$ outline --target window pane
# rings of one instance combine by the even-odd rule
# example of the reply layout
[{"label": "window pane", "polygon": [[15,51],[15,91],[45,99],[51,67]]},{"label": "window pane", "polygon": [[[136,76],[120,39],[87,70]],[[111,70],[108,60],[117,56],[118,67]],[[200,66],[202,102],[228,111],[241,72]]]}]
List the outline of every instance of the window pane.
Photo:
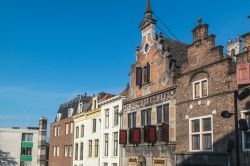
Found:
[{"label": "window pane", "polygon": [[114,109],[114,124],[115,126],[118,125],[119,121],[119,108],[117,105]]},{"label": "window pane", "polygon": [[204,134],[203,137],[203,150],[212,150],[212,138],[211,134]]},{"label": "window pane", "polygon": [[206,118],[202,119],[202,130],[205,131],[211,131],[211,118]]},{"label": "window pane", "polygon": [[132,117],[131,119],[131,114],[132,113],[128,114],[128,128],[131,128],[131,124],[132,122],[131,121]]},{"label": "window pane", "polygon": [[151,109],[148,109],[147,112],[147,125],[151,125]]},{"label": "window pane", "polygon": [[250,129],[250,113],[246,113],[245,115],[248,126],[248,129]]},{"label": "window pane", "polygon": [[250,149],[250,132],[245,132],[245,149]]},{"label": "window pane", "polygon": [[194,87],[195,85],[195,98],[199,98],[200,96],[200,83],[195,83]]},{"label": "window pane", "polygon": [[163,106],[164,120],[165,123],[169,123],[169,104],[167,104]]},{"label": "window pane", "polygon": [[157,107],[157,122],[158,124],[162,123],[162,106],[158,106],[160,107]]},{"label": "window pane", "polygon": [[131,127],[136,127],[136,112],[134,112],[133,115],[133,126]]},{"label": "window pane", "polygon": [[83,147],[84,147],[82,142],[80,145],[80,160],[83,160]]},{"label": "window pane", "polygon": [[142,110],[141,113],[141,125],[144,126],[145,126],[145,118],[146,114],[145,110]]},{"label": "window pane", "polygon": [[76,138],[79,138],[79,127],[76,127]]},{"label": "window pane", "polygon": [[198,119],[196,120],[192,120],[192,132],[200,132],[200,120]]},{"label": "window pane", "polygon": [[207,89],[208,87],[207,80],[203,81],[202,82],[202,96],[207,96]]},{"label": "window pane", "polygon": [[200,150],[200,135],[192,135],[192,150]]}]

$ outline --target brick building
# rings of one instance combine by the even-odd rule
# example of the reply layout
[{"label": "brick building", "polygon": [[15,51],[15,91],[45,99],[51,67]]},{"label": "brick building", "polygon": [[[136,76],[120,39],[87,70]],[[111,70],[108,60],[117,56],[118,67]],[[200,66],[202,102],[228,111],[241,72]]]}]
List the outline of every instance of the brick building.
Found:
[{"label": "brick building", "polygon": [[49,159],[49,165],[52,166],[72,166],[73,164],[73,158],[72,160],[73,154],[74,132],[74,127],[73,116],[80,113],[87,108],[91,99],[91,97],[85,96],[79,96],[74,99],[64,103],[60,105],[60,106],[55,119],[55,122],[52,123],[50,127],[50,138]]},{"label": "brick building", "polygon": [[138,165],[148,166],[155,165],[159,166],[174,165],[174,155],[176,142],[175,103],[175,92],[176,88],[175,83],[175,77],[179,72],[180,65],[185,59],[186,45],[180,42],[163,37],[162,33],[156,34],[156,20],[152,18],[152,12],[149,0],[147,0],[147,5],[145,15],[145,17],[139,27],[142,32],[142,42],[136,51],[136,63],[132,65],[130,73],[131,80],[128,94],[126,100],[124,100],[120,136],[120,144],[125,145],[121,153],[121,165],[127,165],[131,166]]},{"label": "brick building", "polygon": [[[245,69],[243,63],[249,67],[249,33],[242,36],[244,48],[241,48],[241,44],[240,40],[228,43],[228,55],[224,55],[222,46],[215,46],[215,35],[208,33],[208,24],[203,24],[200,18],[197,25],[193,31],[193,43],[187,47],[187,59],[182,65],[180,74],[177,78],[177,89],[176,93],[177,99],[176,108],[177,112],[176,117],[177,130],[176,165],[179,166],[209,166],[223,166],[234,165],[235,162],[234,157],[235,151],[230,151],[229,144],[234,138],[234,118],[225,119],[220,115],[224,111],[234,112],[234,91],[241,88],[239,80],[237,85],[237,77],[245,77],[243,81],[244,86],[249,83],[249,69],[246,73],[240,73],[239,69]],[[241,155],[241,165],[244,166],[250,165],[249,143],[250,137],[248,132],[243,132],[240,134],[241,145],[240,149]],[[249,127],[249,108],[246,103],[248,103],[250,98],[239,103],[239,118],[247,118]]]}]

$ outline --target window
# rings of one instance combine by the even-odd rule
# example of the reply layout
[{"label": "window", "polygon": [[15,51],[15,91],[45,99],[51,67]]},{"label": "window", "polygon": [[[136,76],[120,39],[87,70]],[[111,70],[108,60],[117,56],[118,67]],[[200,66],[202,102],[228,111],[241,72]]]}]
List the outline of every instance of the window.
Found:
[{"label": "window", "polygon": [[116,132],[113,134],[114,138],[114,142],[113,149],[114,147],[113,151],[113,155],[116,156],[118,155],[118,132]]},{"label": "window", "polygon": [[76,138],[79,138],[79,127],[76,127]]},{"label": "window", "polygon": [[198,80],[200,81],[193,82],[193,98],[196,99],[208,96],[208,80],[206,79],[202,79],[204,80]]},{"label": "window", "polygon": [[208,117],[194,118],[190,120],[190,142],[190,147],[191,151],[211,151],[213,150],[212,145],[212,117],[210,116]]},{"label": "window", "polygon": [[60,126],[60,124],[57,128],[57,136],[60,136],[60,128],[61,130]]},{"label": "window", "polygon": [[95,132],[96,132],[96,119],[94,119],[92,120],[93,124],[92,127],[93,127],[92,131]]},{"label": "window", "polygon": [[69,124],[67,122],[65,125],[65,134],[68,135],[69,133]]},{"label": "window", "polygon": [[76,143],[75,146],[75,160],[78,160],[78,143]]},{"label": "window", "polygon": [[57,148],[56,150],[56,148],[58,147],[54,146],[53,147],[53,156],[56,157]]},{"label": "window", "polygon": [[148,110],[142,110],[141,113],[141,126],[151,125],[151,109],[146,109]]},{"label": "window", "polygon": [[31,166],[31,161],[21,161],[20,164],[20,166]]},{"label": "window", "polygon": [[33,140],[33,134],[31,133],[23,133],[22,136],[22,141],[25,142],[32,142]]},{"label": "window", "polygon": [[57,155],[55,156],[59,157],[60,155],[60,148],[61,147],[57,146]]},{"label": "window", "polygon": [[244,132],[243,133],[243,150],[246,151],[250,151],[250,111],[246,111],[248,112],[245,112],[242,114],[242,118],[246,119],[248,126],[248,131]]},{"label": "window", "polygon": [[99,151],[99,140],[97,138],[95,141],[95,145],[94,156],[97,157],[98,157]]},{"label": "window", "polygon": [[147,65],[142,67],[136,67],[136,85],[140,87],[141,87],[146,84],[149,84],[150,82],[150,65],[148,62]]},{"label": "window", "polygon": [[74,109],[72,108],[68,110],[68,117],[71,117],[73,114]]},{"label": "window", "polygon": [[70,124],[70,134],[72,134],[74,129],[74,125],[72,121]]},{"label": "window", "polygon": [[165,123],[169,123],[169,104],[166,104],[162,106],[158,106],[157,109],[157,122],[158,124]]},{"label": "window", "polygon": [[109,134],[105,134],[105,149],[104,156],[108,156],[108,152],[109,140]]},{"label": "window", "polygon": [[54,129],[54,136],[57,136],[57,126],[55,126]]},{"label": "window", "polygon": [[92,140],[89,140],[88,144],[89,142],[89,146],[88,157],[92,157]]},{"label": "window", "polygon": [[83,142],[81,142],[80,147],[80,160],[83,160],[83,150],[84,146]]},{"label": "window", "polygon": [[108,109],[106,110],[105,111],[105,128],[109,128],[109,109]]},{"label": "window", "polygon": [[108,163],[104,162],[106,163],[103,163],[103,166],[108,166]]},{"label": "window", "polygon": [[84,125],[81,125],[81,137],[84,137]]},{"label": "window", "polygon": [[112,166],[117,166],[117,163],[113,163]]},{"label": "window", "polygon": [[69,157],[72,157],[73,151],[73,146],[71,144],[69,147]]},{"label": "window", "polygon": [[134,113],[129,113],[128,116],[128,128],[132,128],[136,127],[136,112],[132,112]]},{"label": "window", "polygon": [[56,121],[60,121],[61,117],[62,114],[60,113],[59,112],[56,116]]},{"label": "window", "polygon": [[69,150],[69,146],[67,145],[65,145],[64,148],[64,153],[65,155],[63,156],[68,157]]},{"label": "window", "polygon": [[115,106],[117,107],[114,107],[114,126],[117,126],[119,122],[119,106]]},{"label": "window", "polygon": [[21,150],[21,156],[32,156],[32,148],[22,147]]}]

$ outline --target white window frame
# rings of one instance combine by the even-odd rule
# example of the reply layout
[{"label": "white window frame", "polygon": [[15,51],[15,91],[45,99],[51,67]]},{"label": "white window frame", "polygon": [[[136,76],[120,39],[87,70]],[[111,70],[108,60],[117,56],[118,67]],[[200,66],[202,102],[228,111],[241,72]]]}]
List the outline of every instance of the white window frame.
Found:
[{"label": "white window frame", "polygon": [[109,123],[110,111],[109,109],[105,109],[105,128],[108,129],[110,125]]},{"label": "white window frame", "polygon": [[55,146],[53,146],[53,157],[54,157],[58,156],[56,155],[57,151],[57,147]]},{"label": "white window frame", "polygon": [[[193,99],[199,99],[203,98],[208,96],[208,79],[206,78],[204,79],[203,79],[192,82],[192,89],[193,95]],[[207,96],[202,96],[202,83],[203,81],[207,81]],[[195,84],[198,83],[200,84],[200,97],[198,97],[196,98],[195,95]]]},{"label": "white window frame", "polygon": [[[213,145],[213,116],[211,115],[207,115],[209,116],[202,116],[193,118],[189,118],[189,150],[192,152],[212,152],[214,150]],[[200,121],[200,131],[196,133],[200,135],[200,150],[193,150],[192,147],[192,122],[193,120],[197,120],[198,118]],[[210,150],[203,150],[203,140],[202,135],[205,134],[210,134],[211,132],[212,145],[212,149]],[[204,118],[211,118],[211,131],[207,131],[205,132],[202,131],[202,119],[206,119]]]},{"label": "white window frame", "polygon": [[57,126],[54,126],[54,135],[56,138],[57,134]]},{"label": "white window frame", "polygon": [[[119,125],[119,105],[113,107],[114,112],[113,123],[114,128],[115,127]],[[115,112],[117,108],[118,117],[117,115],[117,124],[115,124],[115,117],[116,113]]]},{"label": "white window frame", "polygon": [[68,135],[69,133],[69,123],[66,123],[65,126],[65,134]]},{"label": "white window frame", "polygon": [[[242,148],[244,152],[250,152],[250,148],[248,149],[245,148],[245,132],[242,132]],[[241,111],[241,118],[244,119],[245,119],[245,113],[250,113],[250,110],[245,110]],[[246,132],[250,132],[250,128],[249,130]]]},{"label": "white window frame", "polygon": [[72,117],[74,110],[75,109],[71,108],[68,110],[68,117]]},{"label": "white window frame", "polygon": [[70,134],[72,134],[74,129],[74,125],[73,122],[70,122]]},{"label": "white window frame", "polygon": [[61,147],[57,146],[57,151],[56,156],[59,157],[60,155],[60,148]]}]

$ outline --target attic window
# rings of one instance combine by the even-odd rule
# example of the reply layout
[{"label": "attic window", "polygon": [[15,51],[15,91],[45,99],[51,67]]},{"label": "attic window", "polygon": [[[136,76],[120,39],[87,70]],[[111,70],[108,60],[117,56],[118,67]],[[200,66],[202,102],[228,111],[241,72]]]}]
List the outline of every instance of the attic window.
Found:
[{"label": "attic window", "polygon": [[61,119],[61,115],[63,114],[59,113],[56,115],[56,121],[59,121]]},{"label": "attic window", "polygon": [[73,114],[74,109],[72,108],[68,110],[68,117],[71,117]]}]

